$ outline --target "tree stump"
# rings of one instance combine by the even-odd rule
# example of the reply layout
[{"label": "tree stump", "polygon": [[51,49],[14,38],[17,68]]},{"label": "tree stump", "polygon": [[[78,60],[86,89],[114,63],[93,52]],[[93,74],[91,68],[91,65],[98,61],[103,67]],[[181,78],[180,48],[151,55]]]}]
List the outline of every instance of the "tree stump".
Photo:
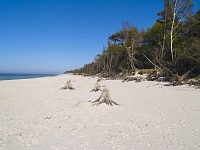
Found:
[{"label": "tree stump", "polygon": [[108,105],[114,106],[113,105],[113,104],[118,105],[119,105],[119,104],[112,100],[110,96],[109,89],[105,87],[106,88],[103,88],[102,92],[99,98],[91,103],[93,103],[93,104],[98,106],[99,104],[106,103]]},{"label": "tree stump", "polygon": [[99,88],[101,87],[99,83],[98,84],[99,81],[97,79],[97,81],[94,86],[94,88],[89,92],[95,91],[96,92],[102,89]]},{"label": "tree stump", "polygon": [[71,80],[69,80],[65,83],[67,84],[63,87],[59,89],[61,90],[70,89],[70,90],[74,90],[75,88],[72,87]]}]

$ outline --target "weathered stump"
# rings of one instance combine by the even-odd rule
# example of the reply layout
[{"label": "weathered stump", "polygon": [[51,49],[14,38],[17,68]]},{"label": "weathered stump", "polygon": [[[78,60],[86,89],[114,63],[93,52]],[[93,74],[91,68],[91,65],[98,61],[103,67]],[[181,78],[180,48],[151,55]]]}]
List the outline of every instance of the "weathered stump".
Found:
[{"label": "weathered stump", "polygon": [[100,90],[102,89],[100,89],[101,85],[97,82],[99,81],[97,81],[94,86],[94,88],[89,92],[95,91],[96,92]]},{"label": "weathered stump", "polygon": [[59,89],[61,90],[70,89],[70,90],[74,90],[75,88],[72,87],[71,80],[69,80],[65,83],[67,84],[63,87]]},{"label": "weathered stump", "polygon": [[106,103],[108,105],[114,106],[113,105],[113,104],[118,105],[120,105],[111,99],[109,89],[105,87],[106,88],[103,88],[102,92],[99,98],[91,103],[93,103],[93,104],[98,106],[99,104]]}]

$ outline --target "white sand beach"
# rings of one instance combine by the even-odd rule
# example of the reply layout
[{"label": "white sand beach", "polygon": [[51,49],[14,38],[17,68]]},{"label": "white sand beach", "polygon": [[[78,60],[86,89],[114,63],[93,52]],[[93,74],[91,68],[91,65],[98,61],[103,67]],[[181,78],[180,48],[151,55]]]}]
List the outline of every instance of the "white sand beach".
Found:
[{"label": "white sand beach", "polygon": [[[94,92],[88,92],[93,88],[97,78],[77,76],[66,74],[53,77],[48,77],[32,79],[0,81],[0,150],[94,150],[182,150],[200,150],[200,89],[196,89],[185,85],[173,87],[164,82],[156,82],[144,81],[139,83],[131,82],[127,82],[123,83],[119,80],[104,80],[99,83],[107,86],[110,90],[111,98],[121,105],[111,106],[104,104],[94,107],[90,101],[96,100],[100,95],[102,91]],[[70,79],[75,90],[58,90]]]}]

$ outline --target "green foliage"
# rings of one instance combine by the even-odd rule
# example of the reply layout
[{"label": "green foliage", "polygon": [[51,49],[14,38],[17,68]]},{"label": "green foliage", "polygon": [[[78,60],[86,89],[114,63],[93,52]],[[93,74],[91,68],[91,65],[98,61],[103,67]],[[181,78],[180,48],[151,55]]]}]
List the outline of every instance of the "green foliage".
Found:
[{"label": "green foliage", "polygon": [[192,18],[188,19],[185,25],[182,35],[182,48],[180,53],[179,66],[175,66],[180,70],[181,68],[182,70],[187,69],[191,69],[194,75],[195,74],[200,74],[200,10],[198,10],[198,11]]},{"label": "green foliage", "polygon": [[[92,63],[86,64],[82,68],[71,71],[75,73],[87,75],[93,75],[100,74],[105,77],[129,74],[133,71],[133,67],[131,67],[131,62],[133,66],[134,64],[135,70],[140,68],[140,72],[144,74],[150,72],[155,69],[153,64],[151,62],[163,69],[158,72],[169,75],[173,73],[177,73],[182,74],[189,70],[195,75],[200,75],[200,9],[197,13],[183,22],[176,28],[180,30],[173,42],[175,51],[175,63],[171,62],[170,41],[170,34],[169,34],[171,23],[170,23],[172,4],[170,0],[165,0],[165,5],[164,10],[157,14],[161,17],[156,21],[152,28],[149,28],[145,31],[139,31],[136,27],[132,26],[126,22],[123,25],[123,27],[120,31],[113,34],[108,38],[108,43],[107,48],[103,48],[102,53],[97,55]],[[144,55],[148,57],[149,60],[144,57]],[[177,22],[179,18],[175,18]],[[132,54],[130,57],[130,53]]]}]

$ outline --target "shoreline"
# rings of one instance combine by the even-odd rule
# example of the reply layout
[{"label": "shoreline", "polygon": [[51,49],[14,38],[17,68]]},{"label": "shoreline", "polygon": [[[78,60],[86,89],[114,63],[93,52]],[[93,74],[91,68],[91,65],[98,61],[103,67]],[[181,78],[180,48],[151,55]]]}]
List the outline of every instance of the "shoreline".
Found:
[{"label": "shoreline", "polygon": [[[137,83],[133,82],[123,82],[120,80],[102,80],[99,85],[106,85],[110,91],[111,98],[119,104],[118,106],[109,106],[105,104],[94,106],[88,101],[92,101],[98,98],[101,92],[90,92],[98,78],[96,77],[84,77],[79,75],[61,74],[53,78],[49,77],[38,78],[22,80],[5,80],[0,83],[0,134],[0,149],[36,149],[40,150],[53,149],[118,149],[122,150],[129,149],[146,150],[151,149],[158,150],[177,149],[175,150],[188,149],[193,149],[197,150],[200,146],[200,122],[199,118],[200,112],[200,90],[185,85],[181,86],[165,86],[166,82],[145,81]],[[75,90],[58,90],[70,79]]]},{"label": "shoreline", "polygon": [[11,80],[15,80],[30,79],[40,78],[47,77],[53,77],[61,74],[54,74],[56,75],[52,74],[22,74],[8,73],[0,73],[0,81],[2,81],[7,80],[5,81]]}]

